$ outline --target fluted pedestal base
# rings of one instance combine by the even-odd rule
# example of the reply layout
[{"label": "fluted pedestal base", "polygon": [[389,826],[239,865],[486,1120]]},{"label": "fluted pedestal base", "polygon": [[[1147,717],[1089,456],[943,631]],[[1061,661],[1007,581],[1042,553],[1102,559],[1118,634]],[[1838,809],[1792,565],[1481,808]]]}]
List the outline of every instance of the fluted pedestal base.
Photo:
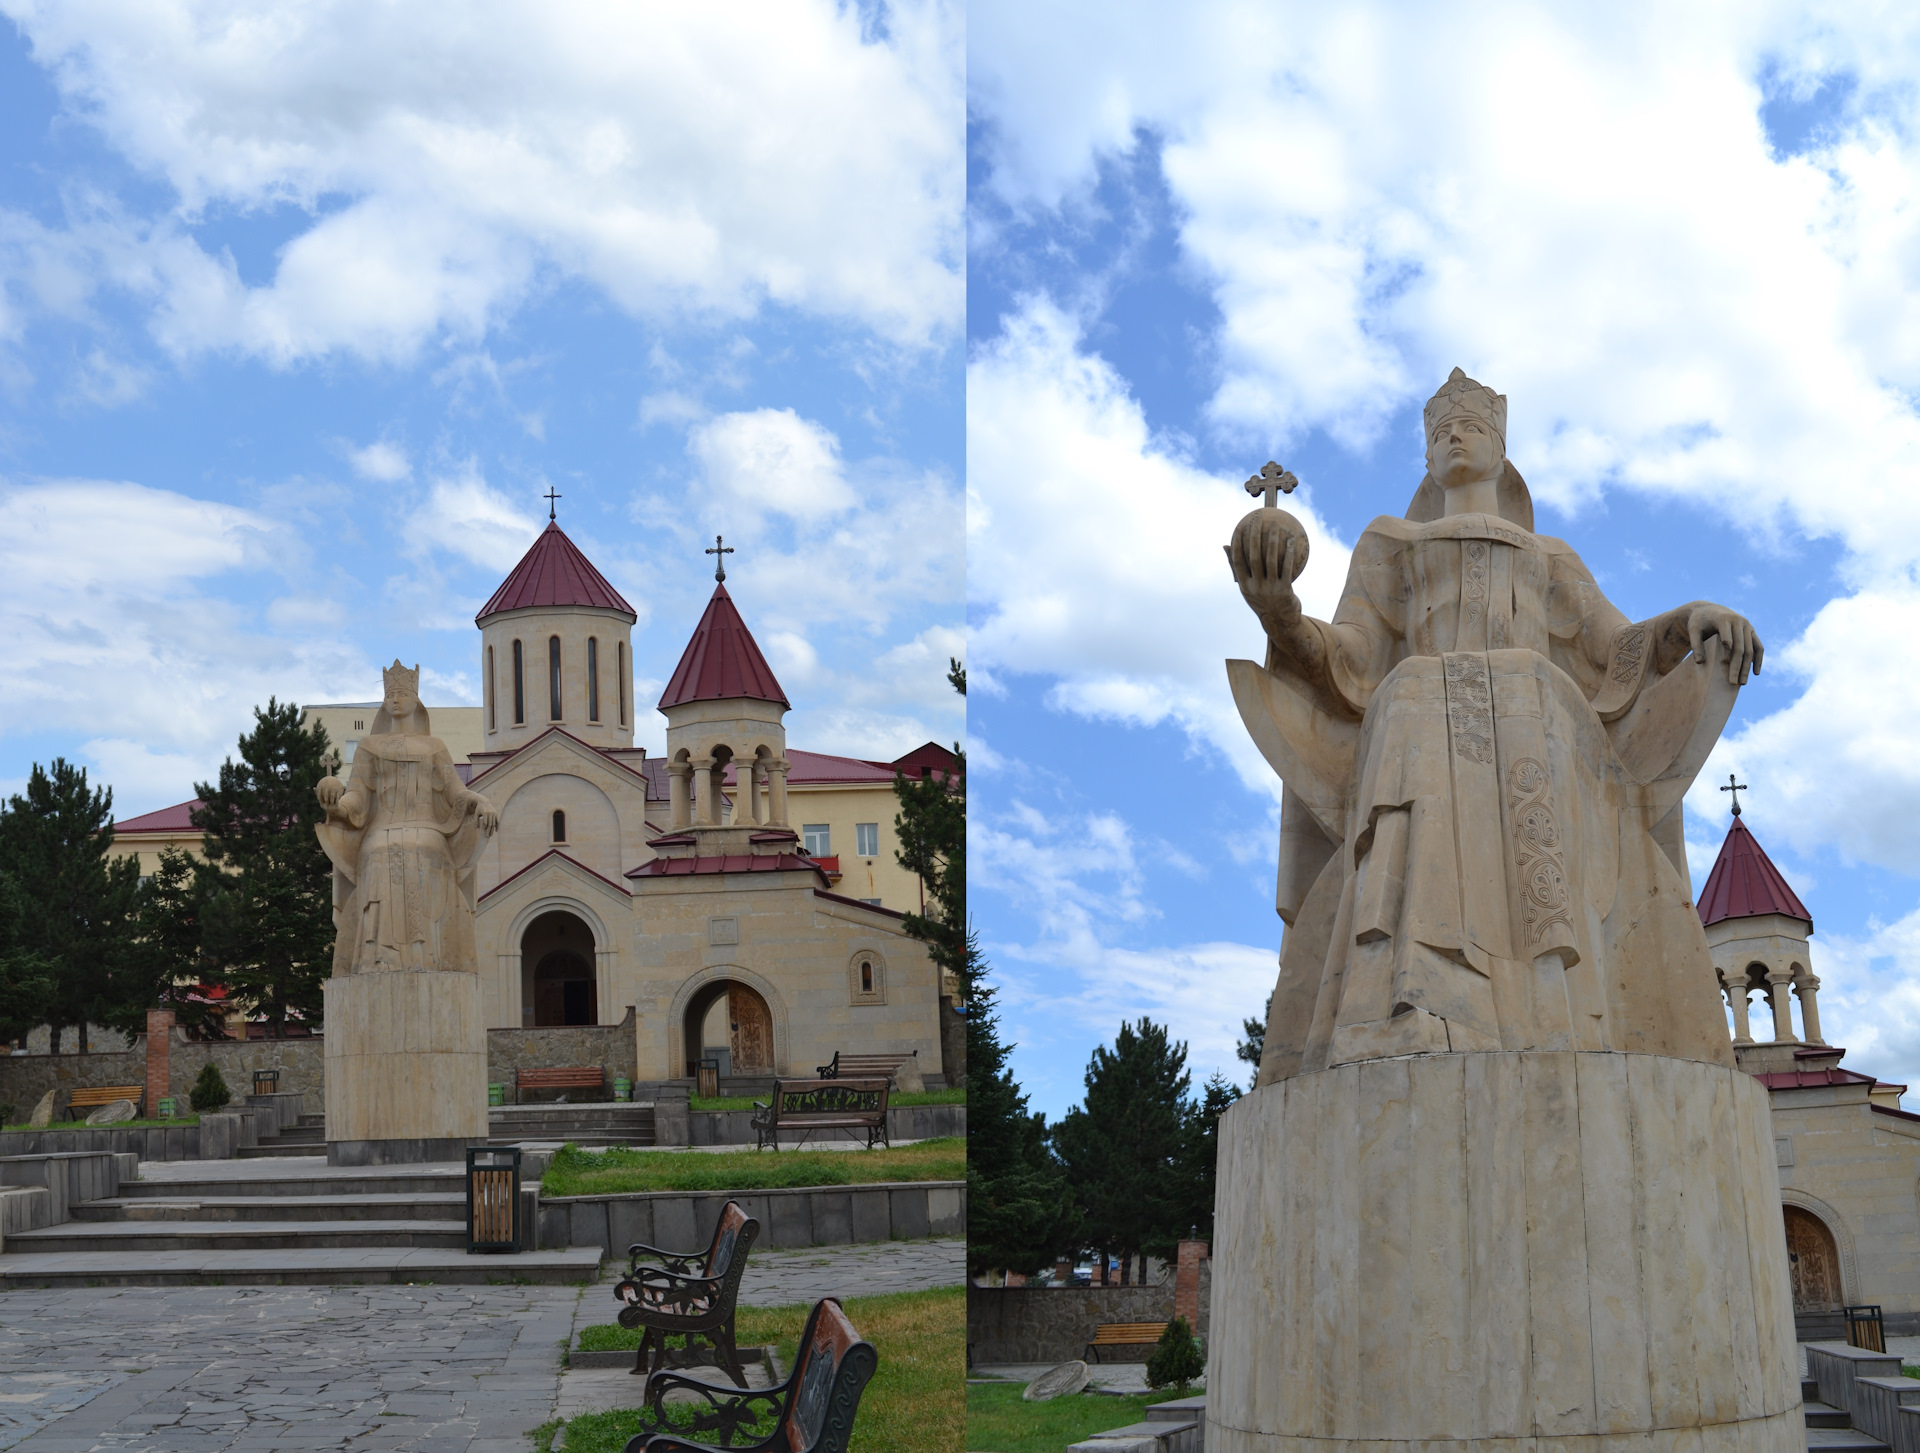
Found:
[{"label": "fluted pedestal base", "polygon": [[1673,1448],[1691,1453],[1805,1453],[1781,1205],[1764,1087],[1735,1069],[1638,1054],[1538,1052],[1428,1055],[1351,1064],[1269,1085],[1241,1099],[1222,1117],[1207,1391],[1207,1453],[1361,1453],[1427,1453],[1472,1441],[1476,1453]]},{"label": "fluted pedestal base", "polygon": [[479,976],[471,972],[367,972],[328,980],[324,986],[327,1136],[329,1164],[357,1165],[462,1159],[466,1145],[484,1143],[488,1135],[486,1076],[487,1052]]}]

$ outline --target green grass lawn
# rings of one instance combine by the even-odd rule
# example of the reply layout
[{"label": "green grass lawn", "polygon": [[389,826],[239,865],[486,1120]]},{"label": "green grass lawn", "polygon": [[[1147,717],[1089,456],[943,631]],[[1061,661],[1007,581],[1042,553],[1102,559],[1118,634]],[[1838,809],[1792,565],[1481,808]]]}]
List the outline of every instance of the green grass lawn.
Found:
[{"label": "green grass lawn", "polygon": [[[966,1103],[966,1089],[962,1087],[892,1095],[889,1101],[890,1106],[905,1107],[928,1105],[961,1104]],[[708,1099],[692,1095],[689,1108],[694,1111],[740,1111],[753,1109],[756,1103],[751,1097],[721,1097]]]},{"label": "green grass lawn", "polygon": [[616,1148],[601,1152],[582,1151],[570,1143],[555,1155],[540,1184],[546,1197],[674,1190],[726,1191],[856,1184],[891,1181],[964,1180],[966,1165],[966,1140],[950,1136],[895,1149],[806,1151],[786,1153],[749,1150],[722,1152],[642,1151]]},{"label": "green grass lawn", "polygon": [[1186,1395],[1173,1388],[1139,1395],[1119,1396],[1087,1393],[1060,1397],[1044,1402],[1024,1402],[1022,1383],[973,1383],[966,1387],[966,1449],[1003,1453],[1054,1453],[1093,1434],[1143,1421],[1146,1407]]},{"label": "green grass lawn", "polygon": [[[856,1329],[877,1349],[879,1369],[864,1391],[848,1453],[950,1453],[962,1447],[969,1412],[962,1396],[965,1371],[965,1287],[846,1300],[842,1305]],[[638,1409],[584,1415],[571,1420],[552,1446],[563,1453],[619,1453],[641,1425]],[[810,1308],[794,1306],[774,1309],[740,1308],[735,1332],[738,1345],[776,1345],[784,1368],[792,1368],[798,1336]],[[582,1347],[590,1347],[589,1334],[622,1332],[618,1327],[584,1329]]]},{"label": "green grass lawn", "polygon": [[10,1123],[0,1127],[0,1132],[12,1132],[27,1131],[41,1128],[55,1130],[90,1129],[121,1129],[190,1126],[198,1125],[199,1117],[196,1113],[182,1116],[177,1116],[170,1120],[139,1118],[103,1126],[88,1126],[84,1119],[54,1122],[45,1127],[34,1127],[25,1123]]}]

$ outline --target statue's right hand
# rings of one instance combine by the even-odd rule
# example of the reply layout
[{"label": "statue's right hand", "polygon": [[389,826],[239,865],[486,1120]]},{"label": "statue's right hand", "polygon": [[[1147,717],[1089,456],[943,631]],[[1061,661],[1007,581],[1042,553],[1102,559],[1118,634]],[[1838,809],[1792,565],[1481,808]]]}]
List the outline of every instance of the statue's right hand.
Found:
[{"label": "statue's right hand", "polygon": [[330,811],[336,807],[344,795],[345,787],[341,781],[330,774],[322,779],[316,786],[316,794],[322,806]]},{"label": "statue's right hand", "polygon": [[1303,612],[1292,582],[1306,563],[1307,548],[1306,536],[1296,520],[1284,511],[1274,509],[1253,511],[1240,521],[1226,550],[1234,576],[1245,599],[1271,635],[1287,631],[1298,622]]}]

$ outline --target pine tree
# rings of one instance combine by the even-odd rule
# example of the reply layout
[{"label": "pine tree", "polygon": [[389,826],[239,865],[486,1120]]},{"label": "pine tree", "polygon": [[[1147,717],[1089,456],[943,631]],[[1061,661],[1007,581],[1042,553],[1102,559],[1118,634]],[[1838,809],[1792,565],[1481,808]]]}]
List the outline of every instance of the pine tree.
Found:
[{"label": "pine tree", "polygon": [[[927,913],[906,913],[903,926],[908,935],[926,943],[935,967],[955,977],[961,1002],[968,1002],[973,994],[972,961],[967,949],[965,755],[956,744],[957,767],[950,775],[928,772],[916,781],[896,770],[895,791],[900,810],[895,819],[898,863],[921,878],[927,889]],[[952,660],[948,680],[965,696],[965,670],[957,660]]]},{"label": "pine tree", "polygon": [[1218,1118],[1240,1096],[1240,1090],[1217,1071],[1207,1079],[1200,1102],[1192,1106],[1184,1136],[1181,1178],[1188,1195],[1187,1221],[1203,1239],[1211,1240],[1215,1199],[1218,1150]]},{"label": "pine tree", "polygon": [[1266,1028],[1265,1014],[1270,1013],[1271,1001],[1270,997],[1261,1019],[1247,1018],[1243,1020],[1244,1039],[1237,1043],[1235,1054],[1237,1058],[1251,1066],[1252,1072],[1249,1079],[1248,1089],[1256,1088],[1259,1068],[1264,1049],[1264,1039]]},{"label": "pine tree", "polygon": [[0,1042],[17,1042],[43,1021],[53,992],[52,968],[30,942],[27,901],[19,884],[0,865]]},{"label": "pine tree", "polygon": [[212,1060],[208,1060],[189,1091],[189,1105],[197,1113],[213,1112],[221,1109],[231,1101],[231,1093],[218,1067]]},{"label": "pine tree", "polygon": [[12,796],[0,811],[0,874],[10,885],[8,900],[10,956],[23,985],[43,976],[49,984],[41,1019],[51,1027],[55,1051],[66,1027],[76,1028],[81,1052],[90,1051],[88,1024],[107,1021],[132,972],[133,914],[139,890],[137,858],[112,859],[112,791],[89,788],[86,771],[56,757],[49,768],[33,765],[25,794]]},{"label": "pine tree", "polygon": [[1205,1356],[1184,1316],[1177,1316],[1168,1323],[1146,1365],[1146,1379],[1149,1387],[1156,1389],[1175,1383],[1183,1394],[1190,1383],[1205,1371]]},{"label": "pine tree", "polygon": [[179,851],[169,848],[161,852],[158,866],[142,888],[136,913],[137,937],[136,954],[141,993],[125,1000],[117,1012],[122,1018],[105,1021],[132,1033],[143,1031],[148,1008],[171,1008],[177,1025],[205,1036],[218,1037],[222,1016],[213,1006],[195,1001],[191,993],[211,972],[201,944],[203,881],[210,875],[207,867]]},{"label": "pine tree", "polygon": [[222,765],[217,784],[195,784],[204,805],[192,818],[202,832],[210,871],[202,878],[201,945],[222,982],[266,1019],[271,1037],[282,1036],[290,1019],[318,1027],[322,1003],[321,987],[332,968],[331,867],[314,831],[325,816],[313,790],[329,770],[327,737],[319,722],[303,729],[297,705],[270,700],[265,708],[255,708],[255,729],[238,740],[239,763],[230,758]]},{"label": "pine tree", "polygon": [[1166,1028],[1143,1017],[1137,1026],[1123,1022],[1112,1049],[1096,1047],[1085,1073],[1084,1107],[1075,1107],[1054,1129],[1052,1139],[1083,1214],[1088,1241],[1129,1258],[1140,1254],[1169,1258],[1189,1228],[1194,1196],[1186,1180],[1190,1077],[1185,1068],[1186,1044],[1169,1040]]},{"label": "pine tree", "polygon": [[986,980],[976,941],[970,933],[965,943],[972,994],[966,1015],[968,1110],[968,1262],[970,1275],[1000,1269],[1031,1275],[1071,1243],[1078,1218],[1058,1164],[1048,1146],[1044,1115],[1029,1112],[1026,1100],[1007,1065],[1010,1049],[1000,1041],[992,986]]}]

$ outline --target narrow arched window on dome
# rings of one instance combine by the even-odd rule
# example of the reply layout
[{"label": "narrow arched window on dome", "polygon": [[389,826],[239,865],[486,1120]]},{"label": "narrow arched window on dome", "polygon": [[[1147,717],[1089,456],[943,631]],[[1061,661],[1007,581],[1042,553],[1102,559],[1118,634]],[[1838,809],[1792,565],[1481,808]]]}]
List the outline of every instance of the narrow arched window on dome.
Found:
[{"label": "narrow arched window on dome", "polygon": [[523,644],[516,638],[512,643],[513,709],[513,720],[515,725],[525,724]]},{"label": "narrow arched window on dome", "polygon": [[617,648],[617,689],[619,701],[619,719],[622,726],[627,725],[627,673],[626,646],[624,642],[619,642]]},{"label": "narrow arched window on dome", "polygon": [[589,720],[596,723],[600,721],[600,711],[598,681],[597,638],[589,637],[587,644],[588,714]]},{"label": "narrow arched window on dome", "polygon": [[562,844],[567,841],[566,830],[566,820],[564,811],[556,809],[552,814],[552,842]]},{"label": "narrow arched window on dome", "polygon": [[873,967],[871,962],[863,961],[860,966],[861,982],[861,993],[866,994],[874,993]]},{"label": "narrow arched window on dome", "polygon": [[550,719],[558,722],[562,716],[561,649],[559,636],[555,635],[549,639]]},{"label": "narrow arched window on dome", "polygon": [[485,655],[484,691],[486,702],[488,729],[489,733],[497,731],[497,719],[494,648],[488,645]]}]

